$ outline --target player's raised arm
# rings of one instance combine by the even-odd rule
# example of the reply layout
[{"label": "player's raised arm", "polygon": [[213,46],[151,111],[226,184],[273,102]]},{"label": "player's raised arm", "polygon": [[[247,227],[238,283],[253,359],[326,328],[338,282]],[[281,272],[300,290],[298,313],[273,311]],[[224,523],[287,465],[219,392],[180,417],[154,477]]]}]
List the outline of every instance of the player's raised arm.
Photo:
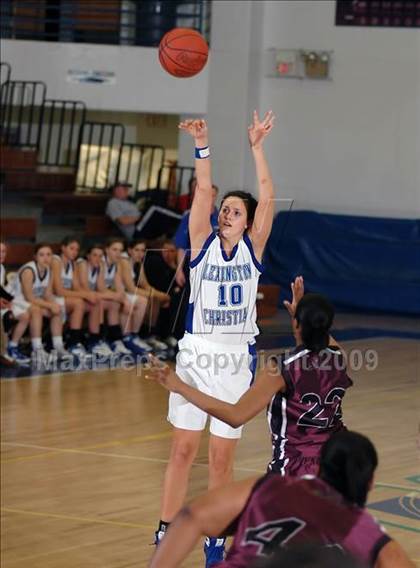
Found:
[{"label": "player's raised arm", "polygon": [[193,260],[212,231],[210,220],[210,216],[212,211],[212,201],[213,195],[211,175],[211,168],[210,155],[208,145],[208,131],[206,122],[201,119],[191,119],[183,121],[179,124],[179,128],[187,132],[193,137],[195,144],[195,165],[197,182],[197,186],[192,204],[189,222],[189,229],[191,244],[191,259]]},{"label": "player's raised arm", "polygon": [[213,490],[196,499],[190,504],[182,509],[171,524],[164,538],[157,548],[155,553],[148,568],[177,568],[193,549],[200,538],[205,535],[220,536],[238,516],[246,505],[250,494],[258,478],[254,477],[224,486],[224,487]]},{"label": "player's raised arm", "polygon": [[252,226],[249,231],[249,235],[253,244],[255,254],[258,260],[261,260],[264,249],[271,231],[274,211],[274,188],[268,164],[264,153],[263,144],[266,137],[272,130],[275,116],[271,110],[265,114],[264,118],[260,122],[257,112],[254,111],[253,118],[253,122],[248,129],[248,136],[255,164],[256,170],[258,189],[258,204]]},{"label": "player's raised arm", "polygon": [[[297,306],[300,301],[304,296],[304,280],[302,276],[298,276],[291,284],[292,298],[292,302],[284,301],[283,303],[289,314],[291,318],[293,331],[297,345],[300,343],[301,339],[296,332],[296,324],[293,323],[295,319],[295,315]],[[329,346],[338,347],[346,359],[346,353],[340,344],[339,345],[331,334],[329,337]]]}]

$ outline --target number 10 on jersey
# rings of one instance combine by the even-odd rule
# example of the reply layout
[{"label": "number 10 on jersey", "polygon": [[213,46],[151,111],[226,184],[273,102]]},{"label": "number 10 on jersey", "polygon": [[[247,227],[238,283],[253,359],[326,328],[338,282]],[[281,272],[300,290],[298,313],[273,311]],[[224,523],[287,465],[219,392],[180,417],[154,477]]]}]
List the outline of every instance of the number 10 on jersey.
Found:
[{"label": "number 10 on jersey", "polygon": [[225,284],[221,284],[218,288],[218,306],[225,307],[229,305],[236,306],[241,304],[243,300],[243,290],[241,284],[236,284],[229,286]]}]

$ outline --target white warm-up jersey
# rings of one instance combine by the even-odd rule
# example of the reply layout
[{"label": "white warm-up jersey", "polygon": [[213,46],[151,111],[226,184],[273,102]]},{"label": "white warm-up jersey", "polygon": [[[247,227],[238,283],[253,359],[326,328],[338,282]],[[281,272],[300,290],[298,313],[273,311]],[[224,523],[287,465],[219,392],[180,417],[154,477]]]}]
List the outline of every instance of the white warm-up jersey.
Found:
[{"label": "white warm-up jersey", "polygon": [[104,274],[105,284],[107,288],[113,288],[114,286],[114,282],[117,271],[117,264],[113,263],[109,263],[107,258],[105,255],[104,262]]},{"label": "white warm-up jersey", "polygon": [[0,285],[4,287],[6,283],[6,272],[4,267],[3,264],[0,264]]},{"label": "white warm-up jersey", "polygon": [[35,261],[32,261],[27,263],[20,268],[16,277],[13,284],[13,294],[16,298],[23,297],[23,292],[21,282],[21,276],[24,270],[28,269],[32,271],[34,278],[32,286],[33,290],[33,293],[36,298],[40,298],[44,297],[47,288],[50,280],[50,268],[47,268],[44,274],[41,276],[39,272],[38,267]]},{"label": "white warm-up jersey", "polygon": [[54,259],[61,261],[61,276],[62,284],[65,289],[71,290],[73,287],[74,263],[70,261],[65,265],[62,259],[59,255],[54,255]]},{"label": "white warm-up jersey", "polygon": [[200,253],[190,264],[190,282],[191,288],[188,311],[186,321],[186,331],[213,342],[231,344],[240,344],[254,341],[254,338],[259,332],[256,322],[256,297],[259,278],[263,268],[256,258],[249,238],[246,234],[234,248],[229,259],[222,248],[219,236],[214,232],[206,241]]},{"label": "white warm-up jersey", "polygon": [[100,267],[93,267],[86,259],[82,258],[78,258],[76,262],[78,264],[85,263],[87,271],[87,276],[89,289],[92,291],[96,291],[97,289],[97,282],[100,271]]}]

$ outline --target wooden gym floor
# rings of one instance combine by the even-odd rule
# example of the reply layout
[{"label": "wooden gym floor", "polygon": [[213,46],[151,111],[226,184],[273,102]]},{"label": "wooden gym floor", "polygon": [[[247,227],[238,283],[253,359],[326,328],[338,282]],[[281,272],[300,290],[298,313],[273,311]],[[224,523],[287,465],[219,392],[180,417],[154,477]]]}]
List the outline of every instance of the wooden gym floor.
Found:
[{"label": "wooden gym floor", "polygon": [[[153,534],[158,520],[161,482],[169,451],[170,428],[165,418],[167,393],[156,384],[144,380],[135,369],[53,375],[5,380],[1,382],[2,434],[2,568],[122,568],[146,566],[152,552]],[[351,373],[356,384],[345,397],[344,414],[347,425],[370,436],[377,447],[380,459],[375,488],[371,494],[372,512],[403,545],[414,560],[420,564],[420,478],[417,457],[419,422],[420,342],[406,339],[366,339],[343,343],[345,349],[376,349],[380,363],[374,372],[363,369]],[[261,414],[248,425],[238,449],[235,474],[238,479],[264,471],[270,456],[270,444],[265,417]],[[190,497],[206,490],[207,466],[205,435],[192,474]],[[201,549],[197,549],[184,565],[188,568],[203,566]]]}]

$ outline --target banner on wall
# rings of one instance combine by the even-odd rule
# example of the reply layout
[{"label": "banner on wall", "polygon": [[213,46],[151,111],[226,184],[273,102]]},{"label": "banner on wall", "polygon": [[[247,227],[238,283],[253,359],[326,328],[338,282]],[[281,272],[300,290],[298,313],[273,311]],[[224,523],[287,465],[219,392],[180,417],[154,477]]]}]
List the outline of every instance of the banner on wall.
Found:
[{"label": "banner on wall", "polygon": [[354,310],[420,315],[420,219],[395,219],[326,214],[310,211],[280,212],[276,217],[264,256],[265,270],[261,279],[262,283],[280,284],[282,290],[280,300],[290,298],[290,283],[298,274],[304,277],[306,291],[320,293],[329,297],[336,307]]}]

